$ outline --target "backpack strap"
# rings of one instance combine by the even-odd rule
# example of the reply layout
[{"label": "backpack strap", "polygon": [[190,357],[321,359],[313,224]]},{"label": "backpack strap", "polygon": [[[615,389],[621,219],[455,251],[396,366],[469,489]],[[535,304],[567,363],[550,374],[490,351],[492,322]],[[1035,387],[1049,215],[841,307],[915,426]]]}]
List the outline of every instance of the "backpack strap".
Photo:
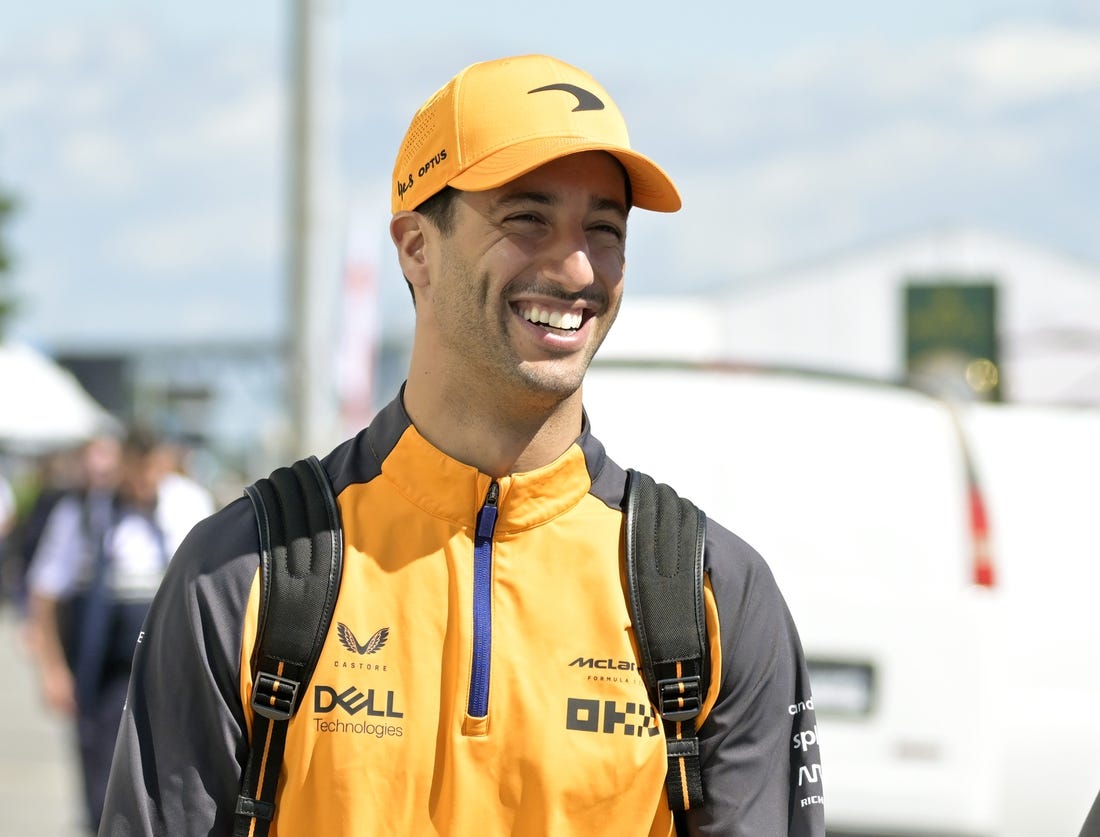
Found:
[{"label": "backpack strap", "polygon": [[709,661],[703,593],[703,560],[706,524],[705,514],[669,487],[636,470],[628,470],[626,506],[626,569],[628,593],[636,638],[641,656],[641,671],[651,699],[661,718],[666,737],[668,764],[666,783],[669,804],[674,813],[690,810],[704,801],[696,720],[709,686]]},{"label": "backpack strap", "polygon": [[342,527],[333,488],[319,461],[313,456],[276,471],[244,489],[255,508],[260,544],[260,596],[257,637],[252,662],[254,677],[251,747],[236,807],[234,837],[266,837],[274,815],[276,791],[289,720],[301,703],[331,625],[342,571]]}]

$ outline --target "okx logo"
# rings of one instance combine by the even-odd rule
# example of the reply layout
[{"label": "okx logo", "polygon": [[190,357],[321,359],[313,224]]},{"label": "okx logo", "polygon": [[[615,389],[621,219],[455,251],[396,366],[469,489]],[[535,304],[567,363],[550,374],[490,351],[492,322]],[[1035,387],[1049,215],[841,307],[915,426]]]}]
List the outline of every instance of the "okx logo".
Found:
[{"label": "okx logo", "polygon": [[342,622],[337,625],[337,633],[340,641],[344,648],[351,652],[361,655],[374,654],[384,647],[388,639],[389,627],[384,627],[375,632],[365,643],[360,644],[351,629]]},{"label": "okx logo", "polygon": [[613,700],[603,700],[575,698],[568,698],[566,729],[607,734],[619,734],[629,736],[653,736],[658,734],[656,714],[652,706],[643,703],[627,702],[623,704]]}]

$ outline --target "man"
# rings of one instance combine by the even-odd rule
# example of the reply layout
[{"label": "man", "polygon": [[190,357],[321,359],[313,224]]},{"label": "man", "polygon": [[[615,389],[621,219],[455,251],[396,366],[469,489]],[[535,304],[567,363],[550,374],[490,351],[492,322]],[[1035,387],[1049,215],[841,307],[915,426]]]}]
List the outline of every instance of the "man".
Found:
[{"label": "man", "polygon": [[122,442],[108,435],[90,440],[82,450],[83,487],[65,494],[51,510],[28,571],[28,627],[45,703],[52,710],[75,718],[87,818],[92,831],[98,829],[117,732],[127,688],[133,651],[147,610],[174,549],[190,528],[212,511],[212,504],[184,509],[158,498],[162,470],[157,438],[146,430],[134,429]]},{"label": "man", "polygon": [[[393,170],[391,237],[414,298],[416,324],[408,378],[399,396],[363,431],[323,460],[341,506],[345,565],[332,628],[301,710],[291,719],[271,834],[670,835],[675,827],[665,794],[666,752],[662,735],[640,734],[649,711],[621,577],[624,473],[589,432],[581,401],[581,379],[620,307],[629,208],[676,211],[681,199],[667,174],[630,148],[623,118],[605,90],[585,72],[546,56],[527,56],[473,65],[457,75],[416,113]],[[251,657],[256,631],[258,537],[252,507],[241,499],[195,529],[173,562],[146,626],[116,755],[103,834],[229,834],[250,730]],[[819,763],[808,679],[795,627],[767,566],[747,545],[713,522],[707,539],[708,609],[714,675],[700,730],[706,803],[686,816],[693,835],[823,835]],[[611,660],[610,671],[582,665],[584,659]]]}]

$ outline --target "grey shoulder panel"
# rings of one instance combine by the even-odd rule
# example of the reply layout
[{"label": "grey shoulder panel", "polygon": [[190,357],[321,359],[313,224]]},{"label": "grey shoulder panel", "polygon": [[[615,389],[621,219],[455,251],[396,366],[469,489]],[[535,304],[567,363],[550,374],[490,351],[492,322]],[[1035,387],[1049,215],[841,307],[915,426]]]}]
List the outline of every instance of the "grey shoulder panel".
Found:
[{"label": "grey shoulder panel", "polygon": [[710,519],[708,526],[706,565],[719,613],[722,657],[718,700],[699,731],[706,802],[702,809],[688,815],[691,835],[819,837],[825,833],[820,759],[808,671],[797,629],[772,573],[763,558],[743,540]]},{"label": "grey shoulder panel", "polygon": [[404,408],[399,395],[376,415],[369,426],[339,446],[322,460],[337,495],[350,485],[369,482],[380,474],[382,463],[394,448],[411,423]]},{"label": "grey shoulder panel", "polygon": [[591,483],[590,493],[608,506],[621,511],[625,510],[626,471],[608,456],[602,443],[590,433],[587,415],[584,419],[582,432],[576,442],[583,452]]}]

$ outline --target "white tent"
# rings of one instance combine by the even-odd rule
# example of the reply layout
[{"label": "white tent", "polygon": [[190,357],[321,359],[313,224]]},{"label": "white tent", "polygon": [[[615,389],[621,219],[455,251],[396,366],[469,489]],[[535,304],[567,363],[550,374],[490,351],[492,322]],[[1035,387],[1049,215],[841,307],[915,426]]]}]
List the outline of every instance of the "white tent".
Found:
[{"label": "white tent", "polygon": [[80,384],[72,374],[29,346],[17,343],[1,343],[0,348],[0,445],[21,448],[57,447],[79,443],[101,432],[116,429],[118,423]]}]

